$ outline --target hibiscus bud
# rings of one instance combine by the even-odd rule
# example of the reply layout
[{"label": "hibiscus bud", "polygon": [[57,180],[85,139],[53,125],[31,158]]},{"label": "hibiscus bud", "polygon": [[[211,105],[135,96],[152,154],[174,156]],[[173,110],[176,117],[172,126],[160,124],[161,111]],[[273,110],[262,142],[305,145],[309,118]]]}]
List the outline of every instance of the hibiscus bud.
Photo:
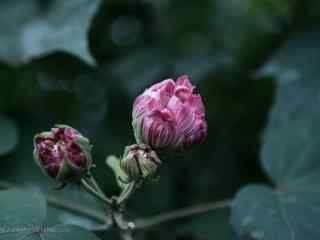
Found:
[{"label": "hibiscus bud", "polygon": [[78,181],[87,173],[90,168],[92,163],[91,152],[91,146],[88,139],[84,137],[76,130],[68,126],[62,125],[55,125],[50,132],[45,132],[38,134],[34,137],[34,157],[36,162],[44,172],[46,174],[58,181],[62,183]]},{"label": "hibiscus bud", "polygon": [[148,178],[154,176],[157,171],[158,167],[161,163],[161,162],[156,153],[156,152],[151,149],[151,147],[145,144],[136,144],[126,147],[125,149],[123,157],[120,162],[120,166],[124,172],[128,175],[130,181],[136,181],[141,179]]},{"label": "hibiscus bud", "polygon": [[190,82],[188,76],[184,75],[175,80],[168,79],[154,85],[148,89],[142,94],[136,98],[133,107],[133,124],[134,132],[137,143],[144,143],[149,145],[155,149],[162,149],[183,150],[204,141],[207,133],[207,124],[205,118],[205,109],[200,95],[193,92],[195,88]]}]

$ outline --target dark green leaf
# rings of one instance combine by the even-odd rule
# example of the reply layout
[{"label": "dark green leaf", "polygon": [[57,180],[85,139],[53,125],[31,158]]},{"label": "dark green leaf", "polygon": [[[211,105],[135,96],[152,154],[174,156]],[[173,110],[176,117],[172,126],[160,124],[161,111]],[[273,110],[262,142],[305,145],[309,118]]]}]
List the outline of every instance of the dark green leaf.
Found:
[{"label": "dark green leaf", "polygon": [[60,225],[49,227],[45,224],[46,214],[46,199],[44,195],[37,191],[33,190],[9,190],[0,192],[0,205],[1,209],[0,222],[0,240],[19,240],[23,239],[34,240],[67,240],[72,239],[95,240],[99,239],[95,235],[79,227],[70,225]]},{"label": "dark green leaf", "polygon": [[87,33],[91,19],[95,13],[100,0],[91,0],[69,1],[59,0],[51,1],[46,4],[36,0],[31,0],[27,3],[24,1],[11,1],[5,0],[0,2],[0,7],[2,11],[0,18],[1,23],[0,32],[0,59],[12,64],[17,64],[22,62],[26,62],[33,58],[59,50],[66,51],[79,57],[89,63],[94,64],[94,60],[89,53],[87,39]]},{"label": "dark green leaf", "polygon": [[36,191],[9,190],[7,191],[0,191],[0,206],[1,210],[0,221],[0,240],[17,239],[23,239],[23,237],[30,235],[32,232],[37,230],[37,228],[41,227],[44,220],[46,216],[46,201],[43,195]]},{"label": "dark green leaf", "polygon": [[278,89],[276,101],[270,117],[264,138],[264,143],[262,151],[262,165],[276,186],[275,189],[259,185],[246,187],[238,194],[233,205],[232,222],[239,236],[248,236],[252,239],[277,240],[301,240],[305,239],[316,240],[320,238],[320,232],[318,226],[318,220],[320,216],[320,164],[319,160],[320,152],[320,113],[319,109],[320,99],[320,90],[319,71],[320,53],[316,51],[320,46],[320,33],[307,32],[301,35],[297,34],[278,53],[262,72],[266,74],[270,74],[278,79]]}]

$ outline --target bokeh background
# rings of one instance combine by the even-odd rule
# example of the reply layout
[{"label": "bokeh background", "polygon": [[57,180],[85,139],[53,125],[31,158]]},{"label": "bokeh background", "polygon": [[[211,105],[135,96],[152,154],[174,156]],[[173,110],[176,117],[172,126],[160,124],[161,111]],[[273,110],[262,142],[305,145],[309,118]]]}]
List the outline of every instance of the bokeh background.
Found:
[{"label": "bokeh background", "polygon": [[[40,173],[32,158],[32,141],[34,133],[50,129],[55,122],[71,125],[89,137],[94,146],[94,160],[97,167],[94,172],[108,194],[115,194],[119,191],[112,172],[105,164],[105,157],[110,154],[121,155],[125,146],[134,143],[133,133],[131,127],[131,112],[133,99],[148,86],[165,78],[176,78],[182,74],[188,74],[205,101],[209,130],[206,142],[189,151],[181,153],[160,152],[160,156],[164,163],[158,180],[147,184],[137,192],[129,202],[129,216],[133,218],[147,216],[184,207],[233,197],[239,188],[247,183],[258,182],[271,183],[259,164],[262,136],[275,100],[279,79],[289,82],[303,74],[315,79],[320,57],[320,1],[313,0],[130,0],[0,0],[0,182],[41,187],[46,192],[62,198],[88,204],[94,208],[100,208],[92,199],[71,186],[60,192],[53,190],[55,185]],[[234,239],[234,232],[230,226],[228,208],[193,217],[170,222],[136,234],[136,239],[177,239],[181,240]],[[91,220],[50,207],[48,223],[70,223],[88,226],[94,224]],[[283,69],[292,63],[296,68],[292,72]],[[103,234],[107,240],[112,232]]]}]

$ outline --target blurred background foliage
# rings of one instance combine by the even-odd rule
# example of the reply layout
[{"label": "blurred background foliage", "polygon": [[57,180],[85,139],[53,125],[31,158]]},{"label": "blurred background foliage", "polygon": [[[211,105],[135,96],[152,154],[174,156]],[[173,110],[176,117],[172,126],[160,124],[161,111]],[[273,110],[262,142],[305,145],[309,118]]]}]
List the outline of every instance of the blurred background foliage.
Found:
[{"label": "blurred background foliage", "polygon": [[[35,133],[48,129],[57,122],[73,126],[90,138],[94,146],[94,160],[97,167],[94,171],[107,193],[117,193],[118,189],[112,173],[105,164],[105,157],[110,154],[121,155],[124,147],[134,142],[131,126],[131,109],[134,98],[151,84],[166,78],[175,78],[182,74],[188,74],[204,98],[209,126],[208,138],[204,144],[184,153],[159,153],[164,163],[158,182],[148,184],[139,190],[129,202],[129,216],[146,216],[205,202],[232,197],[240,187],[250,182],[271,183],[261,169],[259,161],[262,134],[267,122],[278,84],[278,79],[290,79],[290,74],[273,74],[284,66],[276,61],[269,64],[275,53],[279,51],[294,37],[292,50],[283,52],[285,59],[300,59],[299,63],[305,63],[304,74],[316,75],[307,67],[310,57],[304,55],[309,46],[307,39],[320,39],[316,33],[320,25],[320,3],[315,0],[197,0],[192,1],[172,0],[9,0],[1,0],[0,5],[0,159],[1,163],[0,181],[24,185],[35,185],[60,198],[73,199],[98,209],[102,209],[92,198],[69,186],[66,191],[54,191],[54,182],[49,182],[38,170],[32,159],[32,138]],[[165,224],[136,235],[137,239],[235,239],[234,233],[229,224],[229,211],[222,210]],[[89,226],[93,221],[50,207],[48,221],[54,223],[71,223]],[[315,40],[311,51],[320,51],[320,41]],[[299,55],[294,53],[299,48]]]}]

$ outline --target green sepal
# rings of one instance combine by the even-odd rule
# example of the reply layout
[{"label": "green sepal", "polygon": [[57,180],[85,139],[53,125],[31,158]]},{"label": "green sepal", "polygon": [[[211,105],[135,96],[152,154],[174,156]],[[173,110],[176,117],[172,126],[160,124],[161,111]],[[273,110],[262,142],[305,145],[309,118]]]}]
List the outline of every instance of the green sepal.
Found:
[{"label": "green sepal", "polygon": [[34,142],[35,144],[35,139],[39,137],[46,139],[51,138],[53,138],[53,136],[52,132],[48,131],[44,132],[43,132],[35,135],[34,138]]},{"label": "green sepal", "polygon": [[85,166],[87,170],[90,170],[93,161],[91,153],[92,149],[92,145],[90,143],[88,139],[82,136],[80,136],[75,140],[75,144],[77,144],[81,150],[81,151],[85,156],[86,162],[86,166]]},{"label": "green sepal", "polygon": [[61,124],[55,124],[53,128],[68,128],[75,129],[72,127],[67,125]]},{"label": "green sepal", "polygon": [[47,172],[44,168],[42,164],[41,165],[41,161],[39,157],[38,153],[36,149],[34,149],[33,153],[33,157],[36,164],[38,165],[42,172],[43,173],[47,176],[49,176]]},{"label": "green sepal", "polygon": [[127,174],[121,169],[120,164],[120,159],[115,156],[111,155],[109,156],[108,156],[106,160],[106,164],[113,170],[115,176],[119,187],[123,189],[124,188],[128,185],[129,181],[129,178]]}]

